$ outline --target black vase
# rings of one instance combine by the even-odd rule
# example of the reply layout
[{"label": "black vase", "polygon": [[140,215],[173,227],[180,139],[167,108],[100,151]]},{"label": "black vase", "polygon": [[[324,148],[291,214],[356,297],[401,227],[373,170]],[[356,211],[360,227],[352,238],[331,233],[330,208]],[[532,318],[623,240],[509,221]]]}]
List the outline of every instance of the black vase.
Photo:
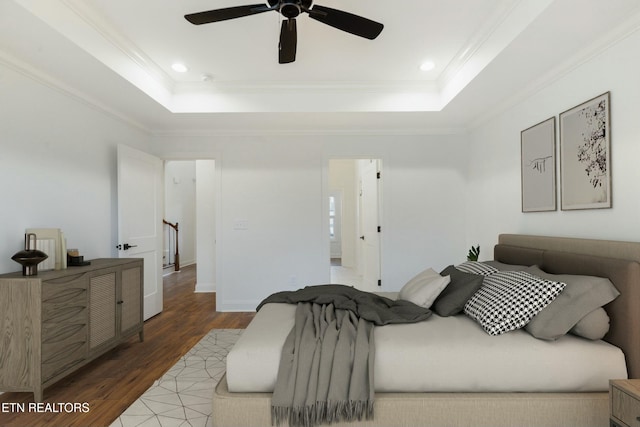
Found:
[{"label": "black vase", "polygon": [[33,233],[27,233],[25,236],[25,249],[18,252],[12,256],[12,259],[22,265],[22,270],[23,276],[32,276],[37,275],[37,265],[41,262],[48,258],[48,255],[43,252],[36,249],[36,235]]}]

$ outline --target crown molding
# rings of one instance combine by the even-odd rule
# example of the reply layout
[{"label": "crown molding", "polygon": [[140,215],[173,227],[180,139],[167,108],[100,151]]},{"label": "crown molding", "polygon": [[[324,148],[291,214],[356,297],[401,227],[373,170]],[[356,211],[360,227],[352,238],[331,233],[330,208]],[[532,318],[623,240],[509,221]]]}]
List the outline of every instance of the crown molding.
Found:
[{"label": "crown molding", "polygon": [[445,87],[477,53],[492,35],[504,22],[521,0],[518,0],[510,3],[503,3],[497,6],[490,18],[486,20],[483,24],[466,42],[458,51],[444,69],[437,79],[437,83],[439,87]]},{"label": "crown molding", "polygon": [[108,20],[86,1],[74,0],[60,0],[60,2],[70,10],[97,33],[106,40],[129,60],[170,92],[174,90],[175,82],[170,76],[141,49],[112,25]]},{"label": "crown molding", "polygon": [[248,83],[244,82],[218,81],[213,80],[202,82],[180,82],[175,84],[175,93],[191,92],[214,93],[250,93],[295,92],[302,91],[314,93],[322,93],[334,91],[353,93],[427,93],[431,95],[438,90],[436,82],[430,81],[380,81],[363,83],[359,81],[318,82],[314,81],[290,83],[254,82]]},{"label": "crown molding", "polygon": [[609,49],[636,33],[640,31],[640,7],[636,12],[628,17],[624,22],[618,25],[612,30],[606,33],[595,42],[589,46],[579,51],[573,56],[549,71],[517,92],[512,96],[503,101],[493,109],[482,114],[476,117],[469,122],[469,130],[478,129],[482,124],[525,101],[532,96],[548,87],[597,57]]},{"label": "crown molding", "polygon": [[122,35],[109,23],[107,19],[85,1],[77,0],[12,0],[40,19],[96,59],[147,94],[147,95],[166,108],[170,107],[174,82],[145,54],[132,42]]},{"label": "crown molding", "polygon": [[415,128],[394,129],[384,128],[365,128],[343,129],[253,129],[249,130],[233,129],[200,129],[178,130],[156,131],[152,132],[152,138],[201,138],[222,137],[273,136],[414,136],[437,135],[458,135],[467,134],[468,129],[464,127],[436,127],[427,129]]},{"label": "crown molding", "polygon": [[151,135],[151,131],[149,128],[101,102],[96,99],[45,73],[26,62],[7,52],[0,49],[0,65],[1,65],[21,75],[34,81],[39,84],[64,95],[75,101],[95,110],[146,133]]},{"label": "crown molding", "polygon": [[453,73],[448,76],[448,80],[442,82],[441,89],[439,93],[443,108],[456,97],[471,82],[520,35],[525,31],[527,27],[543,13],[555,0],[535,0],[537,1],[516,0],[511,6],[498,9],[494,23],[488,25],[476,45],[475,51],[469,54],[467,60]]}]

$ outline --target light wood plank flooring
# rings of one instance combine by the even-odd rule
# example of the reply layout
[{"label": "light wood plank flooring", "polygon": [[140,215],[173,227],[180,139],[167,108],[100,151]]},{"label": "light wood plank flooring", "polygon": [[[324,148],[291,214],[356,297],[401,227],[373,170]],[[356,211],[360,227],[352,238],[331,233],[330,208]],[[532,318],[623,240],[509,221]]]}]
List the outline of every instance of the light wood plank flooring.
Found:
[{"label": "light wood plank flooring", "polygon": [[[88,403],[90,411],[72,413],[28,412],[28,404],[33,401],[33,393],[5,393],[0,396],[0,426],[33,427],[44,426],[67,427],[76,426],[81,427],[108,426],[148,388],[209,331],[214,328],[245,328],[256,313],[220,313],[215,311],[215,293],[194,293],[195,279],[195,266],[183,267],[181,272],[166,276],[164,282],[164,311],[145,322],[144,331],[145,340],[141,344],[136,336],[44,391],[44,403]],[[24,404],[26,413],[15,410],[15,403]]]}]

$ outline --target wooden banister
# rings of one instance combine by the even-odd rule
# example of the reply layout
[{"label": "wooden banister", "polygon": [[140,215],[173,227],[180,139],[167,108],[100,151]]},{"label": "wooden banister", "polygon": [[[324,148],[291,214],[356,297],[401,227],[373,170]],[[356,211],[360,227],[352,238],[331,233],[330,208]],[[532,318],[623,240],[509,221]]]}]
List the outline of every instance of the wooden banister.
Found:
[{"label": "wooden banister", "polygon": [[163,219],[163,223],[169,226],[174,229],[175,233],[175,241],[176,245],[174,259],[174,271],[180,271],[180,264],[179,243],[178,239],[179,235],[179,226],[178,221],[174,224],[167,221]]}]

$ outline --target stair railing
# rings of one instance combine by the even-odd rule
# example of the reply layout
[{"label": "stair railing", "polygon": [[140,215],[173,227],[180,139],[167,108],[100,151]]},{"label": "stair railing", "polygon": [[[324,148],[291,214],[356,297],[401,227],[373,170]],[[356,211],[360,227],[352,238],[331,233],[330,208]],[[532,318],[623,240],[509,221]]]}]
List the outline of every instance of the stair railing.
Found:
[{"label": "stair railing", "polygon": [[180,272],[180,265],[179,242],[179,228],[178,221],[174,224],[167,221],[163,219],[163,223],[167,225],[172,228],[175,232],[175,244],[174,267],[174,271],[178,272],[179,270]]}]

